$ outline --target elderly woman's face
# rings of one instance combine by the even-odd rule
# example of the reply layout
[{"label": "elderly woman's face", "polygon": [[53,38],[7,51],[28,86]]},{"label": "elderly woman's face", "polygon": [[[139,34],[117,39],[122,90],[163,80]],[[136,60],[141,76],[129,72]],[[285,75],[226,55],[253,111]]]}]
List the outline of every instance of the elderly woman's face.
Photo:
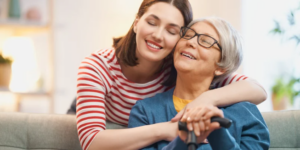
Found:
[{"label": "elderly woman's face", "polygon": [[[174,52],[174,64],[176,69],[178,73],[182,72],[187,73],[187,72],[192,73],[196,75],[203,75],[214,76],[215,72],[217,68],[217,64],[216,63],[220,60],[221,54],[220,50],[216,44],[209,48],[204,47],[200,45],[199,44],[198,40],[202,40],[201,37],[199,38],[196,36],[189,40],[182,38],[178,41],[178,43]],[[203,34],[208,35],[213,38],[219,42],[219,36],[217,32],[213,26],[208,23],[204,21],[197,23],[190,27],[199,34]]]}]

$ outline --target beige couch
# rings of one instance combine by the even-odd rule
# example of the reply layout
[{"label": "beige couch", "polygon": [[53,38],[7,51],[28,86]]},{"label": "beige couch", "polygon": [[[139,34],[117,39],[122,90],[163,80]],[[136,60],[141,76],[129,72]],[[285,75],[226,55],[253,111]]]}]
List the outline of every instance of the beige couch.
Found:
[{"label": "beige couch", "polygon": [[[0,150],[81,150],[81,149],[77,135],[75,116],[73,115],[60,115],[38,114],[12,113],[0,113]],[[271,144],[270,150],[300,150],[300,110],[295,111],[284,111],[263,113],[264,118],[270,130]],[[117,126],[109,125],[109,128],[117,128]]]}]

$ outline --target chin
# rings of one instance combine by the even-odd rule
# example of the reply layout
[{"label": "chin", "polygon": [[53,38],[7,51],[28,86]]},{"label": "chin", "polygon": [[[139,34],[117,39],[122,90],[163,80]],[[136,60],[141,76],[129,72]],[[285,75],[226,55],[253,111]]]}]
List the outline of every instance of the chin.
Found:
[{"label": "chin", "polygon": [[176,63],[174,64],[175,66],[175,70],[176,68],[177,72],[186,72],[184,73],[189,72],[193,70],[193,66],[192,68],[191,65],[184,63],[186,64],[180,63]]},{"label": "chin", "polygon": [[144,57],[141,59],[145,59],[149,61],[156,62],[161,61],[165,58],[164,57],[160,57],[160,56],[152,54],[153,53],[145,53],[141,56]]}]

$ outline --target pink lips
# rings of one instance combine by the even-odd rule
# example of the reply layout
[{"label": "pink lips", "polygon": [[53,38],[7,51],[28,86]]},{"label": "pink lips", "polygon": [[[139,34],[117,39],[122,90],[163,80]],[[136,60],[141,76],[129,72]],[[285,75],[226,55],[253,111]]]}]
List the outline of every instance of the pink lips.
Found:
[{"label": "pink lips", "polygon": [[[146,41],[146,45],[148,49],[154,52],[158,52],[161,51],[162,47],[158,44],[152,41],[150,41],[146,40],[145,43]],[[148,44],[148,43],[156,46],[160,48],[158,49],[153,47],[149,45]]]},{"label": "pink lips", "polygon": [[146,42],[150,43],[161,48],[163,47],[157,43],[154,42],[149,40],[146,40]]}]

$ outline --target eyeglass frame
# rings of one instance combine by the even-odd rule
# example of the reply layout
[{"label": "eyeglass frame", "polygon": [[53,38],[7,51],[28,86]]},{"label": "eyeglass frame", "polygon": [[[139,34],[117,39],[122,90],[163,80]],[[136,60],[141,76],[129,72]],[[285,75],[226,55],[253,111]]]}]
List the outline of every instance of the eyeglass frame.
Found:
[{"label": "eyeglass frame", "polygon": [[[221,46],[218,42],[217,40],[210,36],[205,34],[199,34],[194,30],[191,28],[183,26],[184,27],[181,27],[179,34],[181,38],[188,40],[189,40],[195,37],[196,35],[197,37],[197,43],[201,46],[205,47],[206,48],[210,48],[215,44],[217,44],[218,48],[219,46],[220,51],[222,51],[222,47]],[[199,39],[201,35],[207,36],[213,39],[214,41],[214,42],[210,47],[206,47],[206,46],[200,44]],[[184,28],[190,29],[191,30],[195,32],[195,35],[188,39],[184,38],[185,33],[184,35],[181,35],[181,33],[182,33]]]}]

